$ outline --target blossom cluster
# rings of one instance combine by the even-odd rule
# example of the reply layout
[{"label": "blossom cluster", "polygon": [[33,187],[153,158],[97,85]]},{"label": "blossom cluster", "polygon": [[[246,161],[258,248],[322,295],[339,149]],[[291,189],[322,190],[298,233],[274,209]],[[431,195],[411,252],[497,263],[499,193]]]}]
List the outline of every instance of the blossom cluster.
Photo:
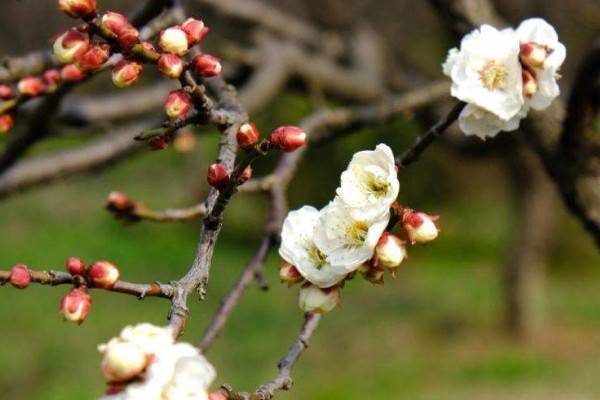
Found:
[{"label": "blossom cluster", "polygon": [[451,95],[467,103],[459,117],[460,128],[465,134],[478,136],[483,139],[496,136],[500,131],[511,131],[518,128],[521,119],[525,118],[530,110],[543,110],[549,107],[560,92],[557,80],[560,76],[558,72],[566,57],[566,48],[559,40],[555,29],[543,19],[533,18],[522,22],[516,30],[509,28],[500,30],[488,25],[484,25],[465,36],[461,42],[460,49],[454,48],[450,50],[443,66],[443,72],[452,79]]},{"label": "blossom cluster", "polygon": [[362,151],[355,154],[347,168],[341,175],[341,184],[334,199],[320,211],[309,205],[288,213],[283,225],[279,253],[283,260],[280,270],[281,279],[289,285],[304,281],[300,294],[300,308],[308,312],[328,312],[339,303],[339,290],[345,281],[354,277],[360,271],[366,279],[374,283],[382,283],[386,267],[394,275],[396,269],[407,256],[405,242],[389,232],[392,209],[402,225],[408,239],[413,243],[425,243],[437,237],[438,230],[433,221],[437,218],[408,209],[401,209],[396,200],[400,187],[392,151],[386,144],[380,144],[372,151]]},{"label": "blossom cluster", "polygon": [[175,343],[171,331],[168,327],[159,327],[146,323],[128,326],[123,329],[119,336],[98,347],[103,356],[101,368],[108,385],[107,395],[99,400],[210,400],[208,388],[216,376],[215,368],[199,353],[198,349],[188,343]]}]

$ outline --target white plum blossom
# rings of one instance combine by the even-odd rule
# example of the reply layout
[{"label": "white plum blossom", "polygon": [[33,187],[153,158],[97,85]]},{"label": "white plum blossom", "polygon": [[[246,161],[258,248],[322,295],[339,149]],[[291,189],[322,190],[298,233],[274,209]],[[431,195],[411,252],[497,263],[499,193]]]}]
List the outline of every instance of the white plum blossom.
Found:
[{"label": "white plum blossom", "polygon": [[550,106],[553,100],[561,93],[557,83],[558,71],[562,65],[566,57],[566,48],[558,39],[558,35],[554,27],[544,20],[540,18],[534,18],[523,21],[516,30],[520,42],[521,50],[521,59],[526,67],[530,68],[537,83],[537,91],[528,98],[526,97],[525,102],[532,108],[536,110],[542,110]]},{"label": "white plum blossom", "polygon": [[397,176],[394,157],[391,149],[386,144],[379,144],[374,150],[357,152],[353,157],[347,168],[341,175],[341,185],[337,190],[337,194],[351,212],[354,218],[370,220],[388,212],[391,205],[397,198],[400,186]]},{"label": "white plum blossom", "polygon": [[483,25],[462,39],[460,49],[454,49],[450,50],[446,61],[443,65],[443,72],[452,79],[451,95],[462,101],[473,104],[494,114],[504,120],[509,120],[518,113],[523,104],[521,66],[519,62],[519,40],[514,30],[509,28],[500,31],[490,25]]},{"label": "white plum blossom", "polygon": [[320,212],[313,207],[305,206],[297,210],[289,213],[284,222],[281,235],[281,245],[279,251],[280,256],[289,263],[295,266],[299,273],[308,281],[322,288],[334,286],[344,278],[347,272],[332,268],[327,255],[322,250],[318,248],[315,242],[315,228],[319,220]]},{"label": "white plum blossom", "polygon": [[384,213],[371,220],[355,218],[352,212],[338,196],[322,210],[314,232],[314,241],[320,251],[326,254],[328,263],[337,271],[353,272],[373,256],[375,247],[389,221],[390,215],[389,209]]},{"label": "white plum blossom", "polygon": [[487,138],[493,138],[501,131],[513,131],[519,128],[520,122],[527,114],[528,108],[523,106],[517,114],[508,120],[504,120],[492,113],[472,104],[467,104],[459,116],[459,126],[462,132],[466,135],[472,135],[477,136],[484,140]]},{"label": "white plum blossom", "polygon": [[339,304],[340,300],[339,288],[334,288],[322,289],[314,285],[307,284],[301,288],[299,296],[299,308],[305,312],[318,313],[325,313],[330,311]]}]

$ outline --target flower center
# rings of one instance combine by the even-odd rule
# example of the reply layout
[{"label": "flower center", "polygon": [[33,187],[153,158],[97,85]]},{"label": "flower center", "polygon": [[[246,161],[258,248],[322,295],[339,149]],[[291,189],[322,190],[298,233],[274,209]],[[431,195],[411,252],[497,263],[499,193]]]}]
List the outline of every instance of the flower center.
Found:
[{"label": "flower center", "polygon": [[496,61],[488,61],[484,67],[479,71],[480,79],[484,87],[489,90],[502,89],[506,87],[506,79],[508,74],[506,68],[501,64]]},{"label": "flower center", "polygon": [[388,192],[390,185],[383,173],[380,171],[366,171],[363,169],[359,169],[354,172],[359,178],[360,186],[363,192],[370,194],[378,198],[380,197],[384,197]]},{"label": "flower center", "polygon": [[359,221],[349,226],[347,233],[348,242],[347,243],[347,247],[358,247],[362,246],[367,237],[368,231],[368,226],[365,222]]},{"label": "flower center", "polygon": [[311,260],[315,263],[316,267],[316,268],[320,270],[327,262],[326,258],[327,258],[325,254],[319,250],[315,244],[313,242],[308,249],[308,255]]}]

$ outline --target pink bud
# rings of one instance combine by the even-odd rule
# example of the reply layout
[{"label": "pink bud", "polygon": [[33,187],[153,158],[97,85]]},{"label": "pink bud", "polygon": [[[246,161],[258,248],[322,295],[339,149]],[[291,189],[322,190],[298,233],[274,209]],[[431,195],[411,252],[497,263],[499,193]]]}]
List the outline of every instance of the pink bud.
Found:
[{"label": "pink bud", "polygon": [[0,86],[0,99],[3,100],[7,100],[13,98],[14,98],[15,94],[14,91],[11,86],[3,84],[1,85]]},{"label": "pink bud", "polygon": [[521,45],[520,50],[520,56],[521,62],[527,66],[534,68],[543,68],[545,60],[549,54],[549,52],[546,46],[532,42]]},{"label": "pink bud", "polygon": [[59,0],[59,10],[74,18],[90,18],[95,16],[98,12],[98,8],[95,0]]},{"label": "pink bud", "polygon": [[75,64],[70,64],[63,67],[60,72],[61,79],[67,82],[75,82],[80,81],[86,77],[85,73]]},{"label": "pink bud", "polygon": [[198,76],[205,77],[212,77],[216,76],[220,74],[222,70],[220,59],[211,55],[205,54],[198,55],[192,60],[192,64],[193,69]]},{"label": "pink bud", "polygon": [[153,44],[149,42],[142,42],[141,45],[142,46],[145,57],[152,60],[158,60],[159,56],[159,55],[155,48]]},{"label": "pink bud", "polygon": [[250,165],[248,165],[244,170],[241,175],[239,179],[238,185],[241,185],[248,181],[251,177],[252,173],[252,169]]},{"label": "pink bud", "polygon": [[397,268],[401,263],[407,257],[407,253],[404,241],[394,235],[392,235],[388,232],[384,232],[376,245],[375,252],[377,260],[377,265],[388,268]]},{"label": "pink bud", "polygon": [[18,83],[17,88],[21,95],[29,97],[34,97],[38,96],[42,93],[44,89],[44,85],[42,79],[35,77],[28,77],[21,79]]},{"label": "pink bud", "polygon": [[284,126],[276,129],[272,134],[269,140],[272,147],[280,151],[287,152],[291,152],[305,145],[306,143],[306,134],[303,129],[293,126]]},{"label": "pink bud", "polygon": [[226,169],[221,163],[216,163],[211,165],[208,169],[207,180],[210,185],[216,189],[221,190],[226,187],[229,181],[229,176]]},{"label": "pink bud", "polygon": [[175,90],[170,92],[166,99],[164,108],[166,115],[172,118],[184,118],[189,111],[191,107],[191,98],[190,94],[183,90]]},{"label": "pink bud", "polygon": [[78,65],[81,71],[83,72],[96,70],[103,66],[110,57],[110,48],[108,44],[100,44],[96,43],[89,46],[88,50],[84,53],[79,61]]},{"label": "pink bud", "polygon": [[416,212],[410,209],[404,209],[403,211],[402,218],[403,228],[412,244],[419,243],[425,243],[434,240],[438,235],[439,231],[434,222],[438,220],[440,216],[431,216],[421,212]]},{"label": "pink bud", "polygon": [[58,36],[54,42],[53,47],[53,52],[57,61],[63,64],[69,64],[79,60],[86,51],[89,45],[89,40],[88,35],[75,29],[69,29]]},{"label": "pink bud", "polygon": [[301,275],[298,271],[296,267],[284,260],[282,260],[279,271],[280,277],[282,283],[287,283],[288,287],[290,287],[299,282],[303,281],[303,277]]},{"label": "pink bud", "polygon": [[28,287],[31,281],[31,275],[29,270],[27,266],[23,264],[18,264],[12,268],[10,276],[10,282],[12,286],[18,289],[24,289]]},{"label": "pink bud", "polygon": [[216,392],[210,392],[208,396],[209,400],[227,400],[227,395],[220,391]]},{"label": "pink bud", "polygon": [[14,120],[12,116],[8,114],[0,114],[0,134],[5,134],[11,130],[14,125]]},{"label": "pink bud", "polygon": [[65,321],[74,322],[81,324],[87,316],[91,307],[92,299],[86,288],[82,286],[74,289],[68,293],[62,298],[59,310],[60,314],[62,314]]},{"label": "pink bud", "polygon": [[115,35],[123,26],[128,24],[127,18],[121,14],[109,11],[102,16],[101,21],[101,25],[102,27]]},{"label": "pink bud", "polygon": [[113,264],[107,261],[97,261],[92,264],[89,268],[89,279],[92,284],[96,287],[104,289],[108,289],[113,287],[120,277],[120,273],[117,267]]},{"label": "pink bud", "polygon": [[189,46],[186,34],[179,26],[173,26],[175,27],[168,28],[160,32],[159,37],[159,46],[163,52],[168,53],[172,53],[181,56],[187,54]]},{"label": "pink bud", "polygon": [[531,98],[533,94],[537,93],[538,87],[535,76],[529,70],[523,69],[522,73],[523,89],[523,94],[527,97]]},{"label": "pink bud", "polygon": [[117,191],[114,191],[109,194],[107,203],[106,208],[113,211],[130,211],[135,207],[135,203],[125,194]]},{"label": "pink bud", "polygon": [[56,69],[49,69],[51,70],[46,70],[43,75],[44,82],[50,87],[54,87],[60,83],[61,79],[60,71]]},{"label": "pink bud", "polygon": [[143,69],[143,65],[135,61],[122,60],[112,69],[112,80],[115,86],[122,88],[128,87],[133,85],[138,82],[141,73]]},{"label": "pink bud", "polygon": [[135,45],[139,43],[139,32],[134,26],[129,24],[124,24],[126,25],[121,26],[117,33],[117,38],[121,47],[125,49],[129,49]]},{"label": "pink bud", "polygon": [[258,142],[259,137],[260,133],[256,125],[251,122],[243,122],[238,129],[236,137],[239,146],[243,149],[247,151],[251,150]]},{"label": "pink bud", "polygon": [[86,267],[84,262],[80,259],[76,257],[71,257],[67,259],[66,264],[66,268],[71,275],[80,275],[84,273]]},{"label": "pink bud", "polygon": [[204,25],[203,21],[190,18],[184,22],[181,27],[186,34],[189,45],[192,46],[199,43],[208,32],[209,28]]},{"label": "pink bud", "polygon": [[340,292],[338,287],[323,289],[311,284],[306,284],[300,289],[299,300],[299,305],[300,309],[306,312],[317,313],[325,313],[330,311],[338,305],[340,301]]},{"label": "pink bud", "polygon": [[184,63],[179,56],[169,53],[165,53],[159,56],[158,63],[158,68],[161,73],[166,77],[172,79],[178,79],[183,72],[185,66]]}]

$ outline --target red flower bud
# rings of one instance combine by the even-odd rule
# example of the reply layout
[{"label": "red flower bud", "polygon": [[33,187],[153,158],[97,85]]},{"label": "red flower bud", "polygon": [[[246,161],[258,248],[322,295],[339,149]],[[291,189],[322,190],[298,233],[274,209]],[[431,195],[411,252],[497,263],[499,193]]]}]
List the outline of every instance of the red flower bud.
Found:
[{"label": "red flower bud", "polygon": [[549,52],[546,46],[532,42],[530,43],[526,43],[521,45],[520,50],[520,58],[521,62],[527,66],[534,68],[543,68],[544,63],[549,53]]},{"label": "red flower bud", "polygon": [[269,140],[271,146],[280,151],[287,152],[291,152],[305,145],[306,143],[306,134],[303,129],[293,126],[284,126],[276,129],[272,134]]},{"label": "red flower bud", "polygon": [[138,82],[141,73],[143,69],[143,65],[135,61],[122,60],[112,69],[112,80],[114,84],[118,87],[123,88],[131,86]]},{"label": "red flower bud", "polygon": [[76,257],[71,257],[67,259],[66,264],[66,268],[70,274],[75,275],[80,275],[84,273],[86,267],[84,262],[80,259]]},{"label": "red flower bud", "polygon": [[103,66],[110,57],[110,48],[108,44],[97,44],[97,43],[90,46],[87,51],[83,54],[78,64],[79,67],[82,72],[91,71],[98,69]]},{"label": "red flower bud", "polygon": [[169,53],[163,53],[158,60],[158,68],[161,73],[166,77],[172,79],[178,79],[183,72],[184,68],[184,63],[179,56]]},{"label": "red flower bud", "polygon": [[106,206],[107,209],[117,211],[130,211],[135,207],[135,203],[125,194],[117,191],[114,191],[109,194],[108,199]]},{"label": "red flower bud", "polygon": [[85,73],[75,64],[70,64],[63,67],[60,72],[61,79],[68,82],[75,82],[80,81],[86,77]]},{"label": "red flower bud", "polygon": [[139,43],[139,32],[134,26],[129,24],[124,24],[126,25],[121,26],[117,33],[117,38],[122,48],[128,49]]},{"label": "red flower bud", "polygon": [[61,79],[60,71],[56,69],[49,69],[51,70],[46,70],[43,75],[44,82],[45,82],[47,86],[54,87],[56,86],[60,83]]},{"label": "red flower bud", "polygon": [[96,287],[104,289],[108,289],[113,287],[120,277],[120,273],[117,267],[113,264],[107,261],[98,261],[89,266],[89,279],[92,284]]},{"label": "red flower bud", "polygon": [[171,53],[182,56],[188,53],[189,46],[186,34],[179,26],[175,26],[166,29],[160,32],[159,37],[159,46],[163,52],[167,53]]},{"label": "red flower bud", "polygon": [[53,49],[54,56],[58,62],[65,64],[69,64],[79,60],[86,51],[89,45],[89,39],[88,35],[75,29],[70,29],[58,35],[54,42]]},{"label": "red flower bud", "polygon": [[438,229],[434,222],[438,220],[440,216],[434,215],[429,215],[409,209],[404,209],[403,211],[402,218],[403,228],[405,232],[412,244],[419,243],[425,243],[434,240],[438,235],[439,230]]},{"label": "red flower bud", "polygon": [[95,0],[59,0],[59,10],[74,18],[89,18],[95,16],[98,12],[98,8]]},{"label": "red flower bud", "polygon": [[159,55],[155,48],[153,44],[149,42],[142,42],[141,45],[146,58],[148,58],[153,60],[157,60],[159,57]]},{"label": "red flower bud", "polygon": [[229,180],[229,176],[226,169],[221,163],[216,163],[211,165],[208,169],[207,180],[210,185],[218,190],[222,190],[228,184]]},{"label": "red flower bud", "polygon": [[117,33],[123,26],[128,24],[127,18],[121,14],[109,11],[102,16],[100,23],[103,28],[112,33],[116,35]]},{"label": "red flower bud", "polygon": [[5,134],[9,131],[11,130],[14,125],[14,120],[12,116],[8,114],[0,114],[0,134]]},{"label": "red flower bud", "polygon": [[163,135],[161,136],[152,138],[147,142],[150,149],[150,150],[154,151],[158,151],[163,150],[168,147],[168,145],[171,140],[171,136],[169,135]]},{"label": "red flower bud", "polygon": [[209,400],[227,400],[227,395],[220,391],[216,392],[213,392],[209,393],[208,398],[209,396]]},{"label": "red flower bud", "polygon": [[165,108],[165,114],[171,118],[184,118],[189,111],[191,107],[191,98],[190,94],[183,90],[175,90],[170,92],[166,99],[164,108]]},{"label": "red flower bud", "polygon": [[189,45],[192,46],[199,43],[208,32],[209,28],[204,25],[203,21],[190,18],[184,22],[181,27],[186,34]]},{"label": "red flower bud", "polygon": [[239,126],[236,137],[238,144],[241,148],[247,151],[251,150],[257,143],[260,135],[260,133],[256,125],[250,122],[246,122]]},{"label": "red flower bud", "polygon": [[239,179],[238,185],[241,185],[248,181],[251,177],[252,173],[252,169],[250,165],[246,167]]},{"label": "red flower bud", "polygon": [[211,55],[205,54],[197,55],[192,61],[192,65],[193,69],[198,76],[205,77],[212,77],[216,76],[220,74],[222,70],[220,59]]},{"label": "red flower bud", "polygon": [[44,85],[42,79],[35,77],[28,77],[21,79],[18,83],[17,88],[21,95],[29,97],[34,97],[38,96],[42,93],[44,89]]},{"label": "red flower bud", "polygon": [[74,322],[81,324],[87,316],[91,307],[92,299],[86,288],[82,286],[74,289],[68,293],[62,298],[59,310],[60,314],[62,314],[65,321]]},{"label": "red flower bud", "polygon": [[18,289],[24,289],[28,287],[31,281],[31,275],[29,270],[27,266],[23,264],[18,264],[12,268],[10,276],[10,282],[12,286]]},{"label": "red flower bud", "polygon": [[0,86],[0,99],[3,100],[7,100],[13,98],[15,95],[14,91],[11,86],[3,84],[1,85]]},{"label": "red flower bud", "polygon": [[299,282],[303,281],[303,277],[299,272],[296,267],[284,260],[282,260],[279,271],[280,277],[282,283],[287,283],[288,287],[290,287]]}]

